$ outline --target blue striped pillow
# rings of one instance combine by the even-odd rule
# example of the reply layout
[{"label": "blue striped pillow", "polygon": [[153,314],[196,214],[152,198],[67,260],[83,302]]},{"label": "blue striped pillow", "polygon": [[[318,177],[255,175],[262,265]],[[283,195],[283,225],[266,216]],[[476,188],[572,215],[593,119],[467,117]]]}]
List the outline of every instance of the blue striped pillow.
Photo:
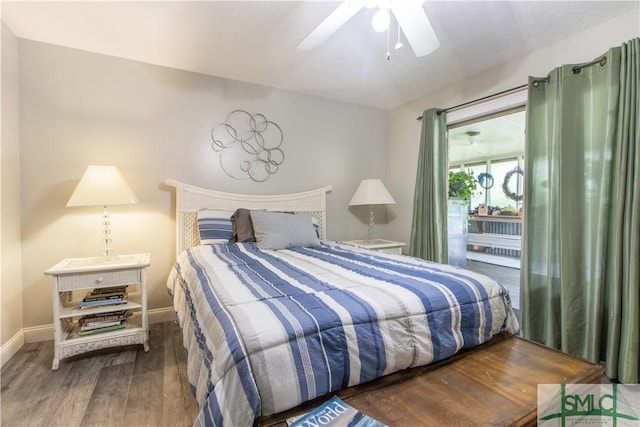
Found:
[{"label": "blue striped pillow", "polygon": [[233,235],[231,217],[234,212],[218,210],[203,209],[198,212],[197,217],[197,223],[200,240],[200,244],[208,244],[213,245],[217,244],[228,243]]}]

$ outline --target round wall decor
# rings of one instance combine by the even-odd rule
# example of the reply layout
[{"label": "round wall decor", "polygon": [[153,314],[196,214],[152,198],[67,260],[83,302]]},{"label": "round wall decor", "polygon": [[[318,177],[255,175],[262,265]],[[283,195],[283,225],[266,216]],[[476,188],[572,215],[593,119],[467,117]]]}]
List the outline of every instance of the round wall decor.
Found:
[{"label": "round wall decor", "polygon": [[517,194],[510,189],[510,181],[513,175],[517,173],[524,177],[524,172],[519,166],[506,173],[502,186],[503,191],[506,196],[511,199],[515,201],[523,201],[523,194]]},{"label": "round wall decor", "polygon": [[243,110],[233,110],[227,117],[225,121],[216,125],[211,132],[212,143],[211,148],[215,151],[220,153],[219,160],[221,168],[228,176],[239,180],[250,179],[256,182],[263,182],[277,172],[285,157],[284,153],[281,147],[283,140],[283,134],[281,128],[274,122],[268,120],[264,115],[259,113],[251,114]]},{"label": "round wall decor", "polygon": [[493,187],[494,183],[494,178],[490,173],[484,172],[479,174],[477,179],[480,186],[485,189],[489,189]]}]

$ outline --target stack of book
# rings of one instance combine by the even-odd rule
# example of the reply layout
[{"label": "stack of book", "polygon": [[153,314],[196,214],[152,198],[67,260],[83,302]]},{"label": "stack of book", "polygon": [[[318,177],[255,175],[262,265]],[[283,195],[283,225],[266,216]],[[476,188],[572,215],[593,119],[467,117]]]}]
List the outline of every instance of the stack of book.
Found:
[{"label": "stack of book", "polygon": [[89,291],[80,303],[80,308],[87,308],[108,305],[127,303],[127,286],[118,286],[120,287],[98,288]]},{"label": "stack of book", "polygon": [[89,315],[85,315],[78,320],[80,327],[80,335],[85,335],[125,328],[126,324],[126,320],[129,314],[127,310],[115,311],[117,312],[100,313]]}]

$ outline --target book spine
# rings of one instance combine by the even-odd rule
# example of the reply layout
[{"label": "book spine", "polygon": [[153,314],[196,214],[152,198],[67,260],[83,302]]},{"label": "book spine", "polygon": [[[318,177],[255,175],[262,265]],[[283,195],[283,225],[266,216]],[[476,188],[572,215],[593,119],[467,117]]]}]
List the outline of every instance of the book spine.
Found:
[{"label": "book spine", "polygon": [[83,301],[96,301],[101,300],[118,299],[123,297],[125,295],[121,294],[112,294],[114,295],[102,296],[88,296],[84,298],[83,297]]},{"label": "book spine", "polygon": [[106,300],[86,301],[80,302],[80,308],[86,308],[99,306],[125,304],[127,301],[126,297],[121,299],[110,299]]},{"label": "book spine", "polygon": [[95,295],[91,293],[87,293],[84,298],[83,301],[90,301],[99,300],[110,299],[121,298],[127,295],[127,294],[126,290],[125,292],[119,292],[109,293],[99,294]]},{"label": "book spine", "polygon": [[123,329],[125,326],[125,322],[121,322],[121,323],[117,325],[94,329],[82,331],[82,329],[79,333],[79,335],[86,335],[115,330],[119,329]]},{"label": "book spine", "polygon": [[100,322],[120,320],[126,319],[128,316],[128,311],[121,311],[108,314],[101,314],[84,316],[78,320],[80,324],[84,324],[92,322]]},{"label": "book spine", "polygon": [[126,291],[127,287],[128,286],[116,286],[118,287],[114,287],[94,288],[91,292],[91,293],[96,294],[106,293],[117,292],[122,292]]},{"label": "book spine", "polygon": [[108,322],[94,322],[85,324],[81,326],[80,330],[83,331],[91,330],[120,325],[122,321],[110,321]]},{"label": "book spine", "polygon": [[102,313],[88,314],[83,316],[82,319],[90,319],[98,317],[111,316],[124,316],[128,314],[130,312],[127,310],[118,310],[120,311],[115,311],[107,313]]}]

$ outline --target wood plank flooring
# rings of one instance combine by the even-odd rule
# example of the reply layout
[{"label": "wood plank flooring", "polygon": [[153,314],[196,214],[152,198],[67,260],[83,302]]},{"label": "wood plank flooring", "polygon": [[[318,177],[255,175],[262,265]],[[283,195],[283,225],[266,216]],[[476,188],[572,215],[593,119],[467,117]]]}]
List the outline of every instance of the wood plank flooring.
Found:
[{"label": "wood plank flooring", "polygon": [[[179,327],[173,321],[150,325],[150,351],[146,354],[140,345],[103,350],[62,360],[58,371],[50,371],[53,354],[53,341],[25,344],[4,366],[0,374],[0,419],[2,427],[63,426],[192,426],[198,411],[197,404],[187,380],[186,359]],[[601,383],[609,383],[608,379],[602,375]],[[390,381],[391,376],[380,381]]]},{"label": "wood plank flooring", "polygon": [[191,426],[198,412],[197,404],[187,380],[186,358],[178,325],[173,322],[150,324],[150,351],[146,354],[141,346],[130,346],[103,350],[62,360],[58,371],[51,371],[51,363],[53,356],[53,341],[26,344],[5,364],[0,374],[0,418],[2,427],[40,426]]}]

